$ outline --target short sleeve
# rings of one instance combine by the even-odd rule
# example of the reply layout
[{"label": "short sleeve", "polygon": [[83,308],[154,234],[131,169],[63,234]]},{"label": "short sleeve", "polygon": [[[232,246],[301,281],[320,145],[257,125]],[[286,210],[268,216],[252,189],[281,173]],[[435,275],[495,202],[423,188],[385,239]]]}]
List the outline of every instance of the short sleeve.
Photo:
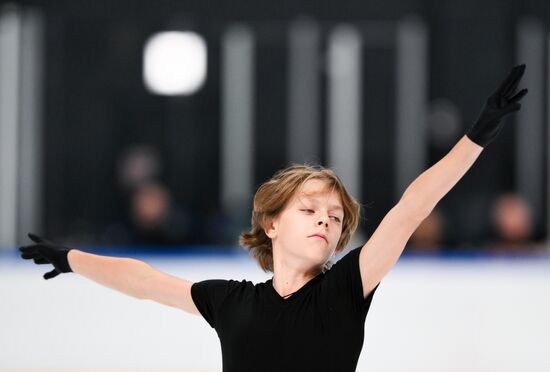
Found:
[{"label": "short sleeve", "polygon": [[240,283],[238,281],[217,279],[211,279],[193,283],[191,287],[191,295],[195,305],[202,315],[212,328],[216,328],[218,321],[218,314],[223,303],[234,287]]},{"label": "short sleeve", "polygon": [[368,312],[373,296],[380,284],[379,282],[365,299],[363,296],[363,288],[359,264],[359,256],[362,247],[358,247],[351,250],[333,265],[325,274],[327,286],[340,298],[344,298],[348,300],[352,306],[364,315]]}]

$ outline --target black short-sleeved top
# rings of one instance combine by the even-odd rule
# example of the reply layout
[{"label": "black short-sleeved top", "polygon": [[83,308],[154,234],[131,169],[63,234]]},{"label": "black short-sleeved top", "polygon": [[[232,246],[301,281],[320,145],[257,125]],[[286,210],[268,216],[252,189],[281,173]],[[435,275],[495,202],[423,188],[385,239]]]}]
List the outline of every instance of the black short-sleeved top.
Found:
[{"label": "black short-sleeved top", "polygon": [[318,275],[285,300],[272,286],[272,279],[262,283],[254,284],[249,281],[222,280],[216,279],[197,282],[192,285],[191,290],[193,301],[206,321],[215,329],[220,339],[224,372],[268,371],[287,372],[325,371],[338,372],[355,371],[364,340],[364,322],[374,294],[380,283],[364,299],[359,266],[360,246],[347,253],[327,271]]}]

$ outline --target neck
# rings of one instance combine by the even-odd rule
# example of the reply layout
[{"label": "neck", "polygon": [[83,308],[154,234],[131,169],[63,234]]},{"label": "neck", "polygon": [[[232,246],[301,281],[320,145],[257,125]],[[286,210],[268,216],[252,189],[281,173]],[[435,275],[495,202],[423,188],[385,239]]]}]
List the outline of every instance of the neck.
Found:
[{"label": "neck", "polygon": [[322,272],[322,267],[314,266],[295,257],[285,254],[281,254],[279,247],[274,247],[273,252],[273,274],[272,284],[277,293],[282,297],[286,297],[294,293],[304,286],[308,282]]},{"label": "neck", "polygon": [[315,276],[286,276],[279,273],[274,273],[272,281],[274,289],[278,292],[281,297],[287,297],[299,290],[301,288]]},{"label": "neck", "polygon": [[278,292],[281,297],[287,297],[294,293],[304,286],[308,282],[319,274],[322,270],[302,271],[287,265],[279,265],[274,263],[274,273],[272,281],[274,289]]}]

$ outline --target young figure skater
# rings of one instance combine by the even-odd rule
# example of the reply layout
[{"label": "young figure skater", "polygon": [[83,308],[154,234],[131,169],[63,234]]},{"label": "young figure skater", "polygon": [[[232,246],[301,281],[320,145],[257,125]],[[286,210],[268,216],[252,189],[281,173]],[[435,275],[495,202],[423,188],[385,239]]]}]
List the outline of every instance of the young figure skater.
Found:
[{"label": "young figure skater", "polygon": [[455,185],[472,165],[486,146],[496,137],[502,126],[501,120],[505,115],[520,109],[519,101],[527,92],[526,88],[514,94],[526,66],[520,65],[514,68],[496,91],[487,100],[478,119],[447,155],[420,175],[405,191],[400,200],[387,214],[365,245],[351,250],[331,267],[330,259],[345,248],[358,225],[359,205],[347,192],[333,170],[305,165],[294,165],[277,173],[257,190],[254,199],[251,231],[240,236],[240,244],[248,249],[264,271],[273,273],[272,279],[256,284],[246,281],[212,279],[194,283],[164,273],[139,260],[96,255],[54,244],[29,233],[35,244],[20,248],[23,259],[32,259],[37,264],[53,264],[54,269],[43,276],[47,280],[61,273],[75,272],[103,285],[139,299],[148,299],[204,317],[211,327],[215,328],[221,343],[224,372],[263,371],[354,371],[363,345],[365,319],[374,294],[380,282],[398,260],[410,236],[447,192]]}]

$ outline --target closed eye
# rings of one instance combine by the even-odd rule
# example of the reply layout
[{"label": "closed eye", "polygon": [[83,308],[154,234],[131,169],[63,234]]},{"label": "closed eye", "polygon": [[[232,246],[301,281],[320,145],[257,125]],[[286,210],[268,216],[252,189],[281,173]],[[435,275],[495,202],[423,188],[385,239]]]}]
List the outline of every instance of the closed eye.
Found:
[{"label": "closed eye", "polygon": [[[336,222],[340,223],[341,222],[340,218],[339,218],[336,216],[330,216],[330,218],[333,218]],[[301,211],[304,211],[308,213],[314,213],[314,210],[308,209],[301,209]]]}]

